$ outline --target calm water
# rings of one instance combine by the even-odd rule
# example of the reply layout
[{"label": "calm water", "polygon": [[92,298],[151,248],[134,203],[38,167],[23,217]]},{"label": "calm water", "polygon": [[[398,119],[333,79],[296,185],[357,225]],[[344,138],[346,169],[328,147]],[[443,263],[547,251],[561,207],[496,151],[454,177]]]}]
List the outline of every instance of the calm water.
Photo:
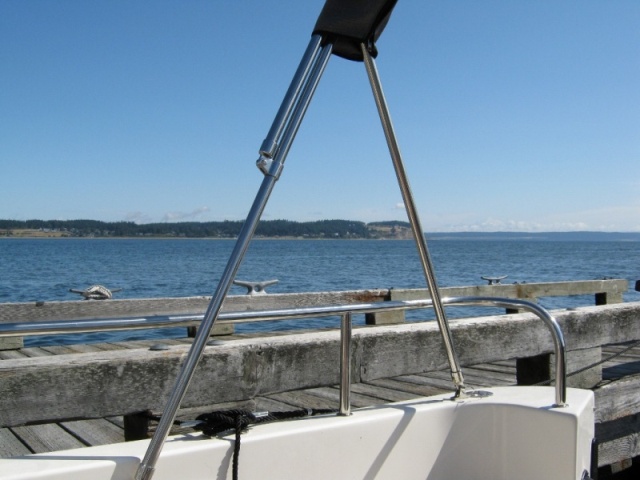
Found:
[{"label": "calm water", "polygon": [[[139,298],[176,296],[212,295],[234,244],[233,240],[177,239],[0,239],[0,303],[65,300],[79,300],[79,295],[68,292],[70,288],[83,289],[92,284],[102,284],[112,289],[123,288],[114,298]],[[455,240],[436,240],[429,244],[439,283],[443,286],[475,285],[485,283],[479,277],[509,275],[502,283],[600,279],[604,277],[629,279],[631,290],[625,294],[625,301],[640,301],[640,293],[633,291],[636,280],[640,279],[640,242],[469,241]],[[381,288],[423,288],[425,283],[412,241],[254,240],[237,276],[240,280],[259,281],[278,278],[279,283],[268,288],[270,293]],[[540,299],[547,308],[563,308],[593,304],[593,296]],[[117,333],[115,339],[184,335],[184,328],[167,331]],[[70,335],[55,339],[40,337],[27,343],[67,343],[78,340]],[[278,328],[283,329],[292,325],[272,324],[239,325],[238,330]],[[106,338],[104,334],[82,335],[82,341],[100,341]],[[337,320],[323,319],[302,327],[337,324]],[[244,294],[244,288],[233,287],[231,294]]]}]

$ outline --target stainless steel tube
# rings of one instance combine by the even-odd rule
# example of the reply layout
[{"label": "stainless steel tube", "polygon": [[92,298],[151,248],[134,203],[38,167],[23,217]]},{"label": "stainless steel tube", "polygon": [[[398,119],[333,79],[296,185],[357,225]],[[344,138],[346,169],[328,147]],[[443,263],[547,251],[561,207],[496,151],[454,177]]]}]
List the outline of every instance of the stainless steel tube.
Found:
[{"label": "stainless steel tube", "polygon": [[260,148],[260,154],[268,156],[269,158],[273,157],[278,146],[283,129],[291,113],[307,77],[313,64],[313,59],[317,57],[322,38],[320,35],[314,35],[309,43],[297,70],[296,71],[270,129]]},{"label": "stainless steel tube", "polygon": [[[288,147],[277,149],[270,172],[265,176],[252,206],[243,226],[217,288],[205,313],[203,322],[195,337],[191,348],[184,362],[155,433],[135,476],[136,480],[147,480],[152,478],[155,466],[180,404],[186,392],[214,324],[248,247],[274,186],[277,181],[288,151]],[[288,89],[300,90],[302,93],[291,117],[284,128],[283,138],[290,142],[297,131],[331,53],[331,46],[326,46],[316,55],[308,56],[309,47],[300,63],[308,64],[300,67],[298,71],[310,68],[311,74],[305,78],[294,78],[294,82],[304,83]],[[310,43],[314,43],[318,40],[313,36]],[[277,118],[278,122],[286,120]],[[281,127],[275,127],[276,132]]]},{"label": "stainless steel tube", "polygon": [[[45,322],[4,324],[0,325],[0,337],[19,335],[56,334],[74,332],[122,330],[168,326],[196,326],[201,324],[204,315],[177,315],[173,316],[155,316],[147,318],[122,318],[91,320],[82,320],[74,322],[57,321]],[[385,311],[413,310],[433,307],[432,299],[421,300],[380,302],[356,304],[304,307],[259,311],[226,312],[218,314],[218,320],[230,323],[240,323],[331,316],[343,316],[356,313],[360,314]],[[466,305],[521,309],[531,312],[544,321],[553,337],[555,358],[556,405],[563,406],[566,402],[566,345],[561,329],[555,318],[542,307],[532,302],[520,299],[491,297],[446,297],[442,299],[443,305],[462,306]]]},{"label": "stainless steel tube", "polygon": [[442,334],[443,340],[451,371],[452,379],[459,395],[464,388],[464,381],[441,299],[431,259],[428,250],[424,234],[413,198],[386,102],[375,63],[366,46],[362,43],[361,47],[367,72],[391,156],[407,213],[411,226],[421,262],[433,303],[436,319]]},{"label": "stainless steel tube", "polygon": [[341,329],[340,344],[341,348],[340,365],[340,401],[339,414],[345,416],[351,415],[350,405],[351,381],[351,354],[352,332],[352,321],[351,312],[347,312],[341,316]]},{"label": "stainless steel tube", "polygon": [[550,331],[554,343],[555,365],[555,380],[556,384],[555,395],[555,406],[562,407],[566,405],[566,345],[563,333],[557,321],[547,310],[535,303],[529,301],[518,299],[507,299],[491,297],[452,297],[443,300],[447,305],[467,305],[490,306],[513,309],[517,308],[526,310],[534,314],[543,321]]}]

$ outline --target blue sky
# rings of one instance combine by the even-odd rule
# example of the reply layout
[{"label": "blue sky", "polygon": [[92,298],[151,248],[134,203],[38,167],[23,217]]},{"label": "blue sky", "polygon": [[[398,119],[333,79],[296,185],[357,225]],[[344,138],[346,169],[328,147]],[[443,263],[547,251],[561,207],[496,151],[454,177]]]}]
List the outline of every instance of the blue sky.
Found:
[{"label": "blue sky", "polygon": [[[0,5],[0,219],[90,219],[140,222],[244,219],[263,177],[253,163],[305,47],[324,1],[135,1],[1,0]],[[552,231],[575,230],[640,231],[640,4],[637,0],[589,1],[448,1],[400,0],[379,43],[377,64],[424,229],[430,231]],[[308,221],[337,218],[366,221],[407,220],[363,65],[333,57],[322,80],[263,218]]]}]

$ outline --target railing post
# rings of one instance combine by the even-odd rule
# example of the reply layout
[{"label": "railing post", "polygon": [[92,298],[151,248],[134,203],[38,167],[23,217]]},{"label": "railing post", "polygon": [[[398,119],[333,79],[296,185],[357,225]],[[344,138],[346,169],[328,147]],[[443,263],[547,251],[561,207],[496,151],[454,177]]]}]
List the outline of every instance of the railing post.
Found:
[{"label": "railing post", "polygon": [[[233,324],[217,323],[213,327],[211,331],[210,336],[220,336],[233,335],[235,331],[235,328]],[[187,336],[190,338],[195,338],[197,331],[198,327],[192,326],[187,328]]]},{"label": "railing post", "polygon": [[621,292],[613,291],[609,291],[607,292],[603,292],[595,293],[595,305],[602,305],[619,303],[623,303],[623,296]]},{"label": "railing post", "polygon": [[347,312],[341,316],[341,328],[340,345],[341,349],[340,362],[340,401],[339,414],[345,416],[351,415],[350,407],[351,373],[351,354],[352,332],[352,322],[351,313]]},{"label": "railing post", "polygon": [[[524,312],[524,310],[516,308],[506,308],[505,311],[506,314],[516,314]],[[537,298],[533,297],[518,297],[534,303],[537,303]]]},{"label": "railing post", "polygon": [[5,350],[13,350],[20,349],[24,347],[23,337],[7,337],[3,338],[0,338],[0,351]]},{"label": "railing post", "polygon": [[[374,312],[365,314],[365,323],[368,325],[384,325],[405,323],[405,312],[401,310],[396,311],[386,312]],[[390,289],[385,297],[383,301],[404,300],[404,299],[401,295],[400,298],[394,298],[394,289]]]},{"label": "railing post", "polygon": [[150,421],[148,411],[144,412],[140,412],[132,414],[123,415],[124,427],[124,433],[125,441],[131,441],[148,439],[150,437],[149,432],[149,427]]},{"label": "railing post", "polygon": [[[552,378],[553,366],[555,363],[555,355],[551,354],[542,354],[533,357],[519,358],[516,361],[516,377],[518,385],[534,385],[543,382],[548,381]],[[601,347],[595,347],[586,349],[568,351],[566,357],[568,373],[574,372],[588,365],[594,364],[600,361],[602,356],[602,351]],[[574,388],[584,388],[588,389],[592,388],[602,380],[602,367],[599,365],[578,374],[567,377],[567,386]]]}]

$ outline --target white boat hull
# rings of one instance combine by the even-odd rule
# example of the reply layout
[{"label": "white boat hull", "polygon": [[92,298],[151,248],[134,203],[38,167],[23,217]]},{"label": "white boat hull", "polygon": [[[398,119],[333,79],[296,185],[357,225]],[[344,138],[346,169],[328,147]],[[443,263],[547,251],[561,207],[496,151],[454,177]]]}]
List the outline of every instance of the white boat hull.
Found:
[{"label": "white boat hull", "polygon": [[[503,387],[486,389],[493,396],[455,401],[449,400],[450,396],[429,397],[356,411],[349,417],[329,416],[258,425],[242,436],[239,470],[239,479],[403,479],[456,480],[461,479],[510,480],[580,480],[584,471],[589,471],[591,444],[594,435],[593,396],[591,391],[567,389],[567,408],[551,408],[554,392],[551,387]],[[131,479],[150,441],[137,441],[118,444],[0,460],[0,479],[105,480]],[[165,445],[153,477],[157,480],[230,479],[233,450],[233,436],[211,439],[199,434],[171,437]]]}]

